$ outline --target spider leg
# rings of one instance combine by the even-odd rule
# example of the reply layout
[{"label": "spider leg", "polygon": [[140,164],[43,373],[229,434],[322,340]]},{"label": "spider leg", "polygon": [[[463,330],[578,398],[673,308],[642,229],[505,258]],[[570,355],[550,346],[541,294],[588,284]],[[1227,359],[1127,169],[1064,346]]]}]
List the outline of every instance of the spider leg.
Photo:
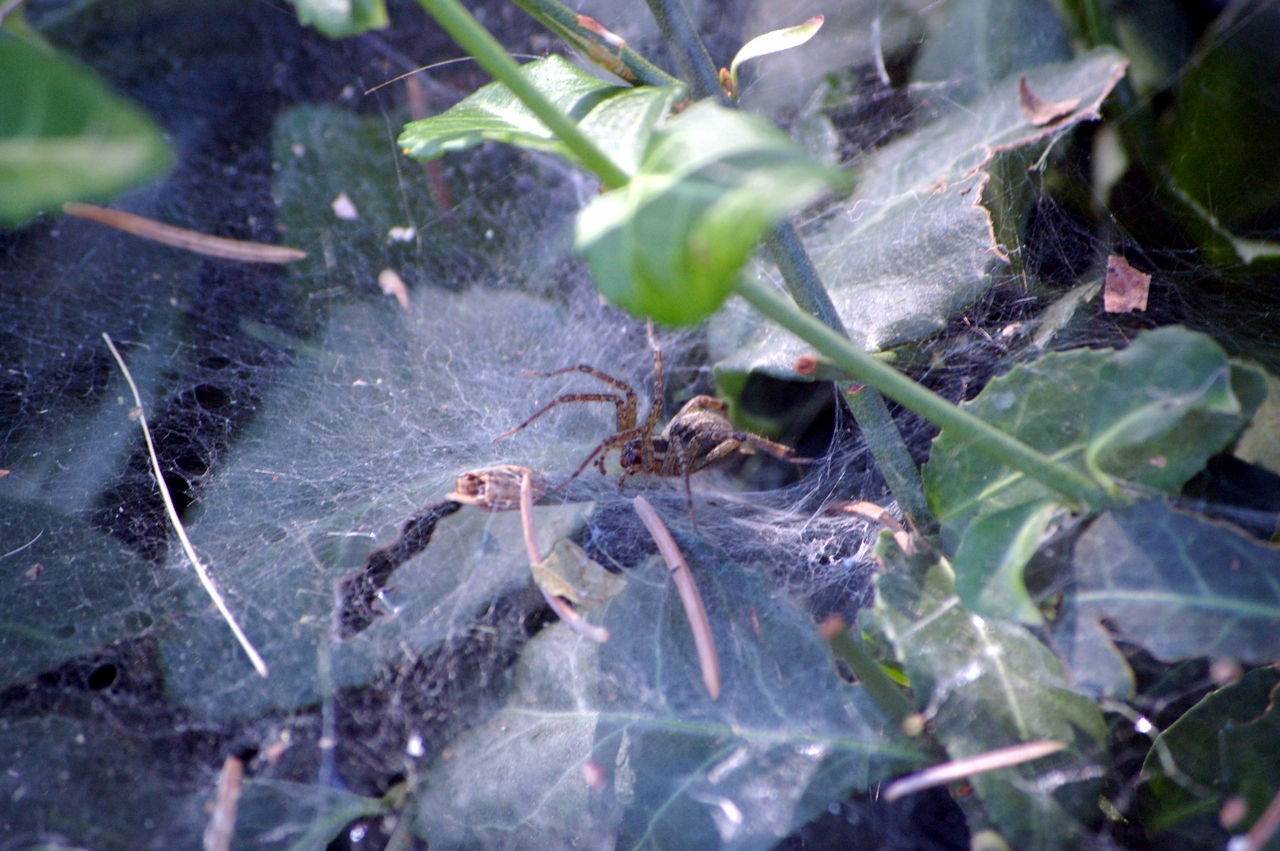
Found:
[{"label": "spider leg", "polygon": [[656,341],[652,319],[647,324],[646,329],[649,344],[654,354],[655,389],[646,420],[647,429],[651,434],[656,431],[657,423],[663,410],[664,397],[663,360],[661,350]]},{"label": "spider leg", "polygon": [[640,426],[611,436],[597,445],[575,471],[563,482],[552,490],[548,491],[547,495],[553,494],[561,490],[582,473],[602,451],[606,453],[613,448],[620,448],[628,441],[634,438],[644,430]]},{"label": "spider leg", "polygon": [[[780,460],[796,463],[810,463],[813,459],[797,457],[791,448],[756,435],[744,432],[722,432],[718,433],[702,433],[698,435],[701,440],[717,444],[704,458],[695,459],[700,464],[699,469],[725,456],[735,449],[744,448],[742,444],[757,448]],[[726,444],[733,444],[728,449],[724,448]]]},{"label": "spider leg", "polygon": [[[674,441],[671,445],[675,451],[675,455],[682,475],[689,515],[693,529],[697,531],[697,524],[693,509],[690,476],[693,471],[684,443],[680,441]],[[695,443],[694,451],[696,456],[697,447]]]},{"label": "spider leg", "polygon": [[624,393],[625,401],[618,399],[617,422],[617,430],[621,431],[635,427],[637,419],[637,402],[635,392],[630,385],[589,365],[579,364],[548,372],[524,371],[524,375],[536,377],[553,377],[577,371],[589,375],[614,387]]},{"label": "spider leg", "polygon": [[617,415],[620,423],[626,413],[626,407],[628,403],[616,394],[589,394],[575,393],[562,395],[554,399],[519,425],[497,436],[495,442],[503,439],[523,429],[556,406],[568,402],[611,402],[617,406]]}]

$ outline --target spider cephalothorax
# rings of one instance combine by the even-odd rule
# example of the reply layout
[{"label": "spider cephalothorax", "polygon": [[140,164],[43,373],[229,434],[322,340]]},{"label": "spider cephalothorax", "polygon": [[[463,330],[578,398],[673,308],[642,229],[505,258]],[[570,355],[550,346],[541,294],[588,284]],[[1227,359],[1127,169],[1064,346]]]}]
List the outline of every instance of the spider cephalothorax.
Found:
[{"label": "spider cephalothorax", "polygon": [[567,402],[609,402],[615,405],[617,431],[596,446],[576,470],[552,492],[562,488],[579,475],[594,461],[603,475],[608,452],[617,448],[623,470],[619,485],[630,475],[643,472],[664,476],[682,475],[686,494],[692,505],[689,476],[736,450],[748,453],[758,448],[775,457],[795,462],[809,460],[795,457],[793,450],[765,438],[736,429],[726,416],[727,404],[711,396],[699,395],[689,400],[658,436],[654,434],[659,417],[663,395],[662,356],[650,330],[650,344],[654,353],[655,393],[644,423],[637,425],[637,405],[635,392],[629,385],[588,365],[580,364],[545,373],[531,372],[525,374],[541,377],[550,377],[576,371],[590,375],[618,389],[622,393],[574,393],[558,396],[522,423],[499,437],[504,438],[524,428],[555,406]]}]

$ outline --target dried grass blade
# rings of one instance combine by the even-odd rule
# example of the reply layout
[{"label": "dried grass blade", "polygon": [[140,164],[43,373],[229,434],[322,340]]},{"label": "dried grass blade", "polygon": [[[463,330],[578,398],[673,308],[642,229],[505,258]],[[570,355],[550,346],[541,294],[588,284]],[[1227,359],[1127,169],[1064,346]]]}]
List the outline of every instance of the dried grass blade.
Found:
[{"label": "dried grass blade", "polygon": [[283,264],[303,259],[308,255],[304,252],[293,248],[212,236],[159,222],[130,213],[78,202],[68,202],[63,205],[63,211],[68,214],[95,221],[150,240],[203,255],[224,259],[255,263]]},{"label": "dried grass blade", "polygon": [[884,791],[883,798],[887,801],[892,801],[909,794],[955,781],[972,775],[1008,767],[1040,758],[1066,748],[1068,744],[1059,740],[1043,740],[996,749],[976,756],[944,763],[904,777],[890,784]]},{"label": "dried grass blade", "polygon": [[669,568],[691,626],[701,670],[703,683],[712,699],[718,699],[721,687],[718,657],[713,636],[702,599],[685,559],[661,518],[643,496],[637,496],[633,503],[636,512],[652,536]]},{"label": "dried grass blade", "polygon": [[103,337],[126,380],[131,390],[152,465],[153,473],[168,515],[185,553],[192,564],[202,585],[245,652],[249,657],[257,673],[265,678],[269,674],[265,662],[244,633],[211,579],[205,566],[197,556],[178,515],[165,481],[146,419],[139,391],[125,362],[107,333],[103,332]]}]

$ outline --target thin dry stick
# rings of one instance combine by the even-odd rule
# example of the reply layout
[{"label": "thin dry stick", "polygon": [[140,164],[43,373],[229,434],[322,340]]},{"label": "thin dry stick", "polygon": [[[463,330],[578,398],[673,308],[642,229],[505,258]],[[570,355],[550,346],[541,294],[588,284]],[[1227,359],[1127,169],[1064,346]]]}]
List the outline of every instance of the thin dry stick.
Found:
[{"label": "thin dry stick", "polygon": [[207,256],[245,262],[283,264],[303,259],[307,256],[305,252],[288,247],[217,237],[162,223],[126,212],[75,202],[67,202],[62,206],[65,213],[98,222],[132,234],[171,246]]},{"label": "thin dry stick", "polygon": [[[573,631],[597,643],[603,643],[609,640],[610,635],[607,629],[592,624],[583,619],[567,602],[538,585],[539,589],[547,603],[562,621],[566,622]],[[522,475],[520,495],[520,508],[524,538],[531,566],[539,564],[543,561],[537,545],[532,513],[533,503],[531,474],[527,471]]]},{"label": "thin dry stick", "polygon": [[713,636],[701,597],[686,561],[661,518],[643,496],[637,496],[633,501],[634,509],[652,536],[668,566],[690,623],[701,670],[703,683],[712,699],[718,699],[721,685],[718,658]]},{"label": "thin dry stick", "polygon": [[1067,748],[1067,743],[1057,740],[1043,740],[997,749],[972,757],[936,765],[917,773],[905,776],[889,785],[882,794],[885,801],[891,801],[919,791],[952,782],[969,776],[1015,765],[1042,757]]},{"label": "thin dry stick", "polygon": [[1244,837],[1244,843],[1237,843],[1238,837],[1234,837],[1228,845],[1228,851],[1260,851],[1280,827],[1280,790],[1278,790],[1269,805]]},{"label": "thin dry stick", "polygon": [[107,333],[103,332],[103,337],[126,380],[131,390],[151,461],[154,475],[168,515],[184,551],[195,569],[202,585],[251,661],[256,671],[264,678],[268,675],[267,666],[242,630],[209,576],[206,568],[196,554],[177,513],[163,475],[145,416],[139,391],[126,364]]},{"label": "thin dry stick", "polygon": [[240,796],[244,771],[243,761],[235,756],[227,756],[218,778],[214,807],[203,836],[203,846],[206,851],[229,851],[237,817],[238,800]]}]

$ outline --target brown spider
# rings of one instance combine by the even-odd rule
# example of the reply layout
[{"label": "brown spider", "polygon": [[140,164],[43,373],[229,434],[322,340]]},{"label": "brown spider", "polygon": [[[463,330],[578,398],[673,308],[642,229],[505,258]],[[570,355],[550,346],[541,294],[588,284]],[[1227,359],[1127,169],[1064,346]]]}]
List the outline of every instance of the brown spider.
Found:
[{"label": "brown spider", "polygon": [[637,425],[637,403],[635,391],[627,384],[588,365],[580,364],[545,373],[526,371],[526,376],[551,377],[577,371],[590,375],[618,389],[622,393],[571,393],[558,396],[519,425],[495,438],[500,440],[523,429],[556,406],[568,402],[610,402],[616,406],[616,432],[597,445],[576,470],[550,493],[561,490],[595,461],[602,474],[606,473],[605,462],[610,450],[618,449],[623,470],[619,483],[620,488],[628,476],[642,472],[665,476],[682,475],[691,513],[692,500],[689,476],[737,450],[749,455],[757,448],[779,459],[803,464],[811,460],[796,457],[792,449],[759,436],[736,429],[726,417],[727,406],[723,401],[707,395],[696,396],[684,404],[659,435],[655,436],[664,391],[662,354],[649,328],[649,341],[654,353],[655,393],[644,423]]}]

